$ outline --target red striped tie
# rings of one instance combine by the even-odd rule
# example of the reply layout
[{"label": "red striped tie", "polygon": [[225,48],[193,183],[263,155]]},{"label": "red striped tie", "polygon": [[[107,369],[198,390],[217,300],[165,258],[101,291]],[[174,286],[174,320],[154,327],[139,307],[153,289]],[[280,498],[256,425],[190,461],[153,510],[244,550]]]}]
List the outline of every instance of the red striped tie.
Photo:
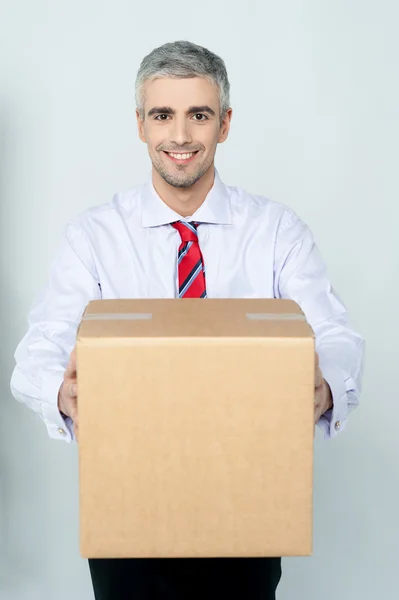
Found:
[{"label": "red striped tie", "polygon": [[205,273],[203,259],[199,245],[197,229],[199,223],[191,223],[183,221],[172,223],[173,227],[179,231],[181,238],[181,242],[178,253],[179,296],[179,298],[206,298],[206,294]]}]

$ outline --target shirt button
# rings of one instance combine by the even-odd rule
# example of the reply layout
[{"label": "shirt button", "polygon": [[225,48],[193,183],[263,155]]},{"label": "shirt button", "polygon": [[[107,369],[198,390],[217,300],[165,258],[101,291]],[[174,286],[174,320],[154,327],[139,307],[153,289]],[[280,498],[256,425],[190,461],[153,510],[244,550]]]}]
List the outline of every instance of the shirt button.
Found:
[{"label": "shirt button", "polygon": [[58,433],[62,435],[66,435],[64,434],[66,433],[64,429],[60,428],[58,428]]},{"label": "shirt button", "polygon": [[338,430],[340,429],[341,425],[341,421],[338,420],[335,424],[335,430],[339,431]]}]

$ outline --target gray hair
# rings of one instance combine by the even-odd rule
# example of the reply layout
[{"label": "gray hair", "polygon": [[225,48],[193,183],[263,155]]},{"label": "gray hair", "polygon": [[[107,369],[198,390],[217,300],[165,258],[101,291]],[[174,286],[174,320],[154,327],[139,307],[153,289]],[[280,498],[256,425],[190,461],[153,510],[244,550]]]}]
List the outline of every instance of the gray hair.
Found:
[{"label": "gray hair", "polygon": [[141,119],[144,119],[144,104],[143,87],[144,83],[161,77],[186,78],[201,77],[217,85],[219,91],[220,111],[220,119],[223,120],[230,105],[230,86],[224,61],[218,56],[207,49],[187,41],[177,41],[172,43],[167,43],[155,49],[142,60],[137,76],[135,86],[135,95],[137,108]]}]

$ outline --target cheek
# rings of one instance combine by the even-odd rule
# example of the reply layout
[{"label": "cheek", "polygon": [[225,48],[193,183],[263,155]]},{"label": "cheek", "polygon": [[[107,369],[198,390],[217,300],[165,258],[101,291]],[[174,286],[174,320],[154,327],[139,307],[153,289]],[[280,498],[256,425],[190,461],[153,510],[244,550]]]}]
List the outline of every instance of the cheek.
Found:
[{"label": "cheek", "polygon": [[217,140],[213,139],[215,138],[210,139],[208,138],[209,139],[203,141],[203,144],[205,148],[205,153],[207,157],[210,157],[214,155],[216,151],[217,144]]},{"label": "cheek", "polygon": [[167,143],[169,138],[165,127],[162,131],[156,130],[151,129],[153,128],[147,128],[146,132],[147,142],[149,149],[155,152],[158,147],[163,144]]},{"label": "cheek", "polygon": [[213,150],[216,148],[220,134],[219,128],[215,128],[211,130],[213,131],[208,131],[204,140],[204,144],[207,149],[209,150]]}]

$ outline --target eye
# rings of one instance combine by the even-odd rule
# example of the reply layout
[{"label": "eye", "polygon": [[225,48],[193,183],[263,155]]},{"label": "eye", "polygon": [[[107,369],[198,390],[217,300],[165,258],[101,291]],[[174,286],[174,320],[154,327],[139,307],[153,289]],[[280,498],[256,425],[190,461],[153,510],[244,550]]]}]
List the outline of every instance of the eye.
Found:
[{"label": "eye", "polygon": [[155,117],[155,120],[163,121],[168,120],[166,119],[170,116],[169,115],[162,113],[164,114],[160,114]]},{"label": "eye", "polygon": [[196,114],[192,116],[196,118],[193,120],[202,121],[208,120],[208,118],[205,114],[199,113]]}]

